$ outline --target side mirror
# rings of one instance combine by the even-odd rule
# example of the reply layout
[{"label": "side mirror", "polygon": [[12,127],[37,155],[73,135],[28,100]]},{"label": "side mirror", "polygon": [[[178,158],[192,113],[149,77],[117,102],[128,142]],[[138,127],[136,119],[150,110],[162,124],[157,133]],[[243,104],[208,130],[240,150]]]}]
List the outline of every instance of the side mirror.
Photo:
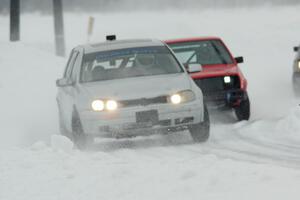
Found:
[{"label": "side mirror", "polygon": [[116,35],[107,35],[106,38],[107,41],[112,41],[116,40]]},{"label": "side mirror", "polygon": [[56,80],[56,86],[59,87],[73,86],[75,84],[69,79],[65,78],[61,78],[61,79]]},{"label": "side mirror", "polygon": [[293,48],[294,52],[298,52],[299,51],[299,47],[297,46]]},{"label": "side mirror", "polygon": [[188,73],[192,73],[201,72],[203,69],[201,65],[199,64],[187,64],[185,65],[188,72]]},{"label": "side mirror", "polygon": [[242,57],[236,57],[235,60],[237,63],[244,63],[244,58]]}]

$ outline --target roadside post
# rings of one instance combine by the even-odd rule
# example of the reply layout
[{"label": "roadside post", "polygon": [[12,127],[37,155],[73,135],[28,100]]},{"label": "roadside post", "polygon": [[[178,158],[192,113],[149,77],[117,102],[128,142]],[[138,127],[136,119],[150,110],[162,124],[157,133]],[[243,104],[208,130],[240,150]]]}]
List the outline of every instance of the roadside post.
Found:
[{"label": "roadside post", "polygon": [[59,56],[65,56],[65,43],[64,32],[63,13],[63,9],[62,0],[53,0],[53,7],[54,21],[55,37],[55,41],[56,55]]},{"label": "roadside post", "polygon": [[15,41],[19,41],[20,39],[20,0],[10,0],[10,41],[14,42]]},{"label": "roadside post", "polygon": [[88,22],[88,28],[87,35],[88,33],[87,39],[87,43],[89,43],[93,33],[94,25],[95,18],[91,16],[90,15]]}]

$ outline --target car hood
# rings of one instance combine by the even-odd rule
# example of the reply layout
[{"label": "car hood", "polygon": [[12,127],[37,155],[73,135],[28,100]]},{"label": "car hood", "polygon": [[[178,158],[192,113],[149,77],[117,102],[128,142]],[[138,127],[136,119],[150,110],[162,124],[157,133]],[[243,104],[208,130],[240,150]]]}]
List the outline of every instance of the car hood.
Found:
[{"label": "car hood", "polygon": [[222,76],[229,75],[238,74],[239,71],[237,65],[233,64],[225,64],[227,65],[222,64],[221,65],[217,65],[203,66],[202,67],[203,70],[200,72],[189,74],[194,78],[202,78],[209,77]]},{"label": "car hood", "polygon": [[100,99],[109,99],[122,100],[142,98],[147,98],[160,96],[165,95],[170,95],[177,92],[184,90],[191,89],[191,81],[192,81],[186,73],[180,73],[176,74],[161,75],[153,76],[137,77],[122,79],[85,83],[81,87],[81,91],[85,93],[91,98]]}]

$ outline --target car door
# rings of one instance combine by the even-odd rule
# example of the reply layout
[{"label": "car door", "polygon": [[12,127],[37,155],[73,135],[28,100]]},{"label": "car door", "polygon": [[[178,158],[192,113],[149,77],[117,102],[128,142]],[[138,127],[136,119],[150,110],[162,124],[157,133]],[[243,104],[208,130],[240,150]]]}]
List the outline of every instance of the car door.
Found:
[{"label": "car door", "polygon": [[[67,130],[71,131],[71,119],[73,108],[74,99],[73,98],[74,89],[74,85],[68,85],[59,88],[58,97],[58,105],[60,109],[62,119],[67,129]],[[71,79],[73,68],[74,68],[74,64],[79,53],[78,51],[74,50],[71,53],[66,69],[64,73],[64,77],[63,78],[67,80],[73,80]]]}]

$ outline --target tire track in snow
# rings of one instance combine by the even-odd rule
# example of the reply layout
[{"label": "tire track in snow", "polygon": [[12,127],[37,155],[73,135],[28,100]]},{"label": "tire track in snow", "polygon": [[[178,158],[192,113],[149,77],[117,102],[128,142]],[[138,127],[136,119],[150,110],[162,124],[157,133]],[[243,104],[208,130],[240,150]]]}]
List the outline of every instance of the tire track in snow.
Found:
[{"label": "tire track in snow", "polygon": [[[220,157],[228,158],[246,161],[268,164],[275,164],[284,166],[300,168],[300,148],[293,145],[289,145],[270,140],[262,140],[262,137],[256,139],[256,135],[250,134],[246,136],[233,128],[229,124],[220,126],[226,129],[225,138],[221,135],[219,131],[216,131],[213,135],[209,144],[208,151],[215,154]],[[230,134],[227,133],[230,132]]]}]

